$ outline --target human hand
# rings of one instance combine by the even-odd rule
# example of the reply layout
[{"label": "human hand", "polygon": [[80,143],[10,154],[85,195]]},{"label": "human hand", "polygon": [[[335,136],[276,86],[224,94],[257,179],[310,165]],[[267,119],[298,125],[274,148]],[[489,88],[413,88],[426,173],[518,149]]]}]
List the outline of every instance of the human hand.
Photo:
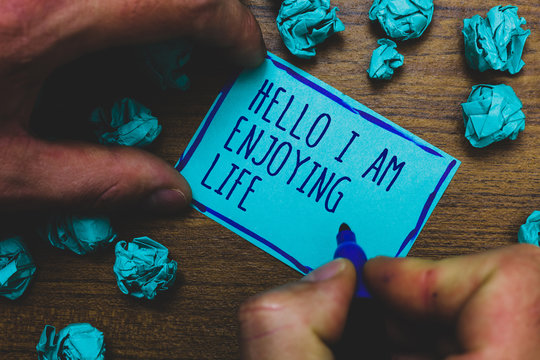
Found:
[{"label": "human hand", "polygon": [[[435,261],[411,258],[396,259],[380,257],[367,261],[364,270],[364,279],[374,298],[383,303],[387,309],[387,329],[395,359],[498,360],[527,360],[540,359],[540,249],[530,245],[516,245],[483,253]],[[239,314],[241,329],[241,352],[243,360],[258,359],[266,360],[275,359],[334,359],[329,346],[338,340],[342,332],[355,285],[354,266],[345,259],[337,259],[314,271],[299,281],[270,291],[250,299],[242,305]]]},{"label": "human hand", "polygon": [[185,37],[214,46],[232,61],[244,66],[256,66],[264,59],[265,49],[259,26],[250,11],[237,0],[129,0],[61,1],[3,0],[0,6],[0,208],[12,212],[58,208],[75,208],[87,210],[109,210],[132,205],[144,210],[172,213],[188,205],[191,200],[191,190],[183,177],[163,160],[141,150],[70,142],[49,142],[33,137],[28,129],[31,112],[43,82],[53,69],[84,54],[113,46],[149,42],[174,37]]}]

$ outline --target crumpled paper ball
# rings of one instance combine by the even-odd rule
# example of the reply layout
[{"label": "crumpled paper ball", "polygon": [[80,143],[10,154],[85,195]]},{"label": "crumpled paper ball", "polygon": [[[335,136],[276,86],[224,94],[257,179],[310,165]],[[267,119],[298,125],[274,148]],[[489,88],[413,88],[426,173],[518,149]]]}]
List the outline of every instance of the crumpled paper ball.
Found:
[{"label": "crumpled paper ball", "polygon": [[184,73],[183,68],[190,59],[193,47],[191,43],[183,39],[174,39],[169,41],[147,45],[140,48],[140,51],[146,65],[146,69],[149,73],[152,79],[158,83],[163,90],[172,88],[173,89],[188,90],[190,83],[188,76]]},{"label": "crumpled paper ball", "polygon": [[395,69],[403,65],[404,58],[396,49],[396,43],[388,39],[379,39],[378,41],[379,47],[373,51],[373,52],[369,68],[367,71],[370,78],[375,79],[391,79]]},{"label": "crumpled paper ball", "polygon": [[401,41],[421,36],[431,22],[434,10],[433,0],[374,0],[369,12],[369,17],[372,21],[377,19],[388,36]]},{"label": "crumpled paper ball", "polygon": [[330,9],[330,0],[284,0],[282,4],[278,15],[276,21],[279,32],[285,44],[292,54],[302,58],[310,58],[316,55],[315,46],[321,43],[333,34],[342,31],[346,28],[336,14],[339,9],[336,7]]},{"label": "crumpled paper ball", "polygon": [[464,19],[464,27],[462,32],[464,36],[465,54],[468,63],[471,68],[482,72],[489,69],[507,71],[511,74],[519,72],[525,63],[521,58],[525,42],[530,33],[530,30],[524,30],[521,26],[526,23],[525,18],[519,18],[517,14],[518,8],[514,6],[494,6],[487,14],[486,20],[479,15],[476,15],[469,19]]},{"label": "crumpled paper ball", "polygon": [[525,114],[521,111],[522,107],[522,103],[511,87],[503,84],[497,85],[474,85],[466,103],[461,103],[465,126],[465,136],[470,142],[472,146],[481,148],[503,139],[508,138],[515,140],[520,132],[524,130],[525,126]]},{"label": "crumpled paper ball", "polygon": [[94,327],[87,323],[75,323],[67,326],[56,334],[56,330],[54,326],[46,325],[41,335],[39,342],[36,347],[39,360],[104,360],[105,346],[103,333]]},{"label": "crumpled paper ball", "polygon": [[520,228],[518,232],[518,239],[519,243],[526,243],[535,245],[540,247],[540,211],[536,210],[531,213],[531,214],[527,219],[525,223]]},{"label": "crumpled paper ball", "polygon": [[54,246],[61,249],[68,249],[80,255],[93,252],[113,242],[117,235],[113,230],[109,219],[105,217],[91,217],[67,216],[54,216],[49,220],[44,229],[40,231],[42,237],[46,238]]},{"label": "crumpled paper ball", "polygon": [[115,102],[110,111],[110,115],[101,107],[96,108],[91,114],[90,120],[96,127],[96,134],[101,144],[110,144],[143,147],[148,145],[154,141],[161,132],[161,128],[156,117],[152,116],[150,110],[134,100],[130,98],[124,98],[119,101]]},{"label": "crumpled paper ball", "polygon": [[162,292],[168,289],[168,287],[174,283],[176,276],[177,264],[175,261],[168,258],[168,249],[159,243],[147,237],[134,238],[129,244],[125,241],[119,241],[115,247],[116,258],[114,269],[117,279],[117,283],[120,289],[124,294],[128,294],[138,298],[142,298],[153,299],[158,292]]},{"label": "crumpled paper ball", "polygon": [[19,298],[24,293],[36,270],[36,267],[30,254],[18,236],[0,241],[0,295],[12,300]]}]

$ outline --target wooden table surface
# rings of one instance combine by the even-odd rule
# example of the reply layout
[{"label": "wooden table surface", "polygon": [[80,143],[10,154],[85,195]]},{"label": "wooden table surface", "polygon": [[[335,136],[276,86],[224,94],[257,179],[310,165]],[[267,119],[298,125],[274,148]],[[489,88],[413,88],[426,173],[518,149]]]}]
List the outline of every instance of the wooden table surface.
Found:
[{"label": "wooden table surface", "polygon": [[[316,59],[306,61],[294,58],[283,45],[275,25],[279,1],[253,0],[248,5],[260,23],[268,49],[324,81],[462,161],[462,165],[413,246],[409,255],[432,258],[474,253],[516,242],[518,228],[532,211],[540,208],[540,89],[540,2],[524,0],[514,1],[532,33],[526,44],[523,59],[527,63],[518,75],[496,72],[481,73],[470,70],[465,63],[462,30],[462,20],[475,14],[484,15],[497,1],[457,0],[436,1],[433,21],[422,37],[398,45],[398,49],[405,57],[405,63],[390,82],[369,81],[366,72],[376,40],[384,36],[380,27],[368,20],[369,2],[334,0],[346,30],[318,47]],[[108,359],[238,359],[238,349],[236,312],[240,303],[249,296],[299,278],[300,274],[198,212],[190,209],[186,214],[167,218],[147,219],[122,216],[115,221],[120,240],[147,235],[166,245],[179,265],[178,280],[172,291],[153,302],[140,301],[120,293],[113,274],[114,252],[112,248],[93,256],[78,256],[54,248],[30,235],[28,243],[38,268],[35,278],[24,297],[16,301],[0,300],[0,359],[36,359],[35,347],[44,326],[50,324],[60,328],[75,322],[89,322],[105,333]],[[71,100],[50,107],[49,111],[66,112],[68,107],[84,109],[90,99],[109,100],[114,96],[133,96],[151,108],[163,124],[162,134],[150,150],[174,165],[233,69],[228,64],[217,64],[212,52],[200,48],[188,68],[193,87],[186,93],[171,91],[163,93],[148,89],[133,74],[125,71],[121,50],[81,61],[65,70],[67,74],[79,73],[59,80],[60,97],[73,96]],[[465,138],[460,104],[466,100],[472,86],[479,83],[510,84],[522,101],[527,118],[526,129],[515,141],[503,141],[483,149],[473,148]],[[66,94],[65,78],[69,79],[76,90]]]}]

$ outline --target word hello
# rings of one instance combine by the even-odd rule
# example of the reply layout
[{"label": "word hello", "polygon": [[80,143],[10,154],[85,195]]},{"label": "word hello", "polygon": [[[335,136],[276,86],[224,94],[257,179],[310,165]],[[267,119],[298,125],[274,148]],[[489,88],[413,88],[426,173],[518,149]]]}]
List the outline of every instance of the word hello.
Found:
[{"label": "word hello", "polygon": [[[246,211],[247,198],[256,191],[263,178],[281,176],[286,184],[297,192],[321,204],[327,212],[334,213],[350,187],[352,182],[351,177],[332,170],[312,157],[319,151],[329,151],[328,146],[320,148],[333,120],[329,113],[314,113],[308,103],[292,107],[296,97],[292,94],[286,98],[287,90],[279,86],[273,91],[275,84],[265,80],[247,109],[251,118],[263,122],[258,123],[243,115],[239,116],[223,146],[223,151],[233,153],[239,157],[238,162],[223,162],[221,152],[217,153],[201,181],[203,186],[228,200],[236,198],[238,210]],[[390,191],[405,166],[405,162],[399,162],[395,155],[389,156],[389,150],[385,148],[363,173],[362,178],[370,179],[377,186],[384,185],[386,191]],[[359,136],[357,132],[351,131],[344,146],[338,148],[334,159],[337,166],[347,159],[347,153]],[[286,105],[281,110],[276,112],[277,107],[280,103]]]}]

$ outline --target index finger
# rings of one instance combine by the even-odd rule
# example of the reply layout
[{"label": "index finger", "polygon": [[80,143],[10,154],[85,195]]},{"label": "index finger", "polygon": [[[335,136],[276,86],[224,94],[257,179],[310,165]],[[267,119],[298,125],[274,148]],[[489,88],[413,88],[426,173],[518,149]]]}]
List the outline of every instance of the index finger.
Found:
[{"label": "index finger", "polygon": [[34,45],[35,57],[48,57],[51,65],[59,65],[86,53],[120,45],[155,42],[161,40],[182,37],[192,39],[222,49],[228,58],[242,66],[255,66],[263,61],[266,51],[259,25],[250,10],[237,0],[100,0],[70,2],[64,5],[45,6],[46,4],[28,7],[24,14],[27,23],[31,25],[30,35]]},{"label": "index finger", "polygon": [[398,317],[407,319],[418,325],[418,320],[427,320],[423,324],[438,324],[445,323],[455,327],[455,337],[462,349],[469,352],[461,357],[449,357],[453,359],[493,359],[497,358],[520,359],[529,358],[529,354],[535,354],[537,358],[540,353],[540,290],[538,286],[540,278],[540,249],[532,245],[521,244],[493,250],[483,253],[434,261],[410,258],[397,259],[377,258],[367,262],[364,269],[365,280],[372,294],[389,306]]},{"label": "index finger", "polygon": [[[96,39],[105,43],[109,41],[116,42],[141,42],[151,41],[157,38],[185,36],[225,49],[230,57],[235,61],[243,65],[251,66],[258,65],[264,57],[265,49],[260,27],[249,9],[237,0],[142,0],[138,1],[128,0],[105,0],[100,2],[100,16],[95,22],[102,34]],[[103,22],[104,18],[109,21]]]},{"label": "index finger", "polygon": [[486,282],[497,269],[498,263],[498,257],[492,256],[493,252],[457,257],[437,261],[415,258],[402,258],[398,259],[383,257],[378,257],[370,260],[365,264],[364,275],[371,292],[401,314],[407,314],[413,318],[435,318],[448,321],[454,320],[464,305],[477,290],[486,284]]}]

